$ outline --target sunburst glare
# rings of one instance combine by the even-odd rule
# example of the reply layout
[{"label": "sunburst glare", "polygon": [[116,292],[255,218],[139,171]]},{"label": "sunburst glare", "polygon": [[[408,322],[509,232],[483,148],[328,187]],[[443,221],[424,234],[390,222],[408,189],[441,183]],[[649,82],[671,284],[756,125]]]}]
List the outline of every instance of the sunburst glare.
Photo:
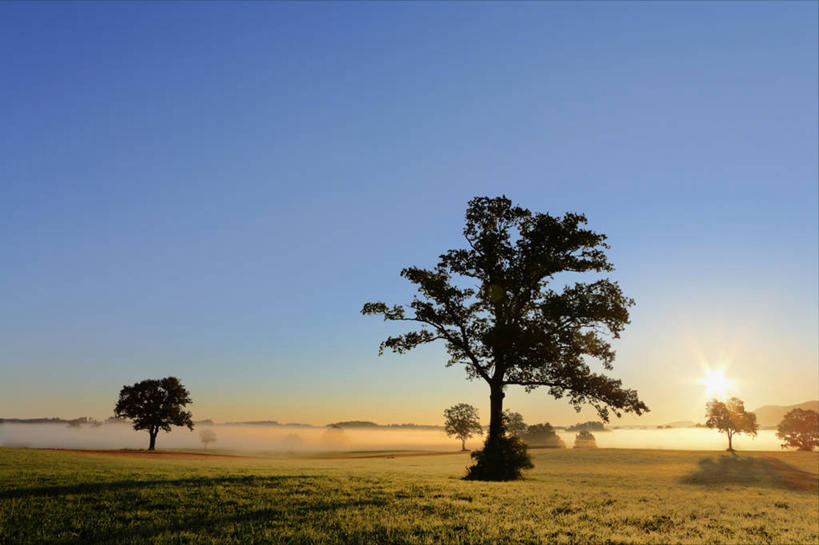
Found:
[{"label": "sunburst glare", "polygon": [[714,370],[706,368],[706,376],[700,380],[706,387],[706,396],[710,398],[712,397],[721,399],[726,397],[728,389],[731,387],[731,381],[724,376],[724,369]]}]

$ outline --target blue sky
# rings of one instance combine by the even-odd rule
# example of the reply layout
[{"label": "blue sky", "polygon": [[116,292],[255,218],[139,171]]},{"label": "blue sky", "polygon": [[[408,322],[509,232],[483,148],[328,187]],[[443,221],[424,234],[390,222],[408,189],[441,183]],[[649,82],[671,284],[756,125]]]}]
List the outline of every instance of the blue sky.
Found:
[{"label": "blue sky", "polygon": [[[504,194],[534,211],[587,213],[592,227],[609,235],[616,278],[637,304],[619,346],[615,374],[639,390],[653,411],[639,423],[701,418],[703,365],[723,368],[748,406],[819,399],[818,268],[817,3],[801,3],[174,3],[0,3],[0,302],[0,416],[109,415],[121,385],[150,377],[178,375],[193,392],[196,416],[220,420],[265,418],[323,423],[344,418],[437,423],[444,407],[465,400],[488,412],[487,387],[444,365],[443,347],[429,347],[410,355],[377,357],[377,344],[395,328],[358,313],[365,300],[407,301],[412,291],[398,273],[406,265],[431,265],[443,250],[460,246],[464,207],[471,196]],[[531,421],[572,422],[578,418],[565,402],[513,390],[507,403]]]}]

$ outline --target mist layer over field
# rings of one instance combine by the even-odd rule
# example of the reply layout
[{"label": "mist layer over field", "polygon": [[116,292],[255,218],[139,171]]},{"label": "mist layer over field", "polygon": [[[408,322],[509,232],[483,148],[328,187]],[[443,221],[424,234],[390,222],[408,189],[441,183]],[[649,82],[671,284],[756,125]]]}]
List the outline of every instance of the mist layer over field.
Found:
[{"label": "mist layer over field", "polygon": [[[386,450],[458,450],[461,443],[437,429],[336,429],[322,428],[217,425],[213,426],[199,426],[193,431],[178,428],[169,433],[161,433],[157,440],[157,449],[202,449],[199,432],[208,429],[215,431],[216,441],[208,446],[209,450],[257,452],[300,452]],[[136,431],[126,424],[108,424],[97,427],[89,426],[73,428],[63,424],[26,424],[0,423],[0,447],[15,447],[85,449],[141,449],[147,447],[148,435],[145,431]],[[704,450],[724,450],[728,446],[726,437],[713,430],[694,428],[679,429],[624,429],[595,433],[597,446],[601,448],[626,448]],[[734,447],[738,450],[780,451],[780,441],[776,438],[773,430],[761,430],[756,438],[740,436],[734,438]],[[569,448],[574,444],[574,432],[558,432]],[[467,449],[480,448],[480,437],[467,441]]]}]

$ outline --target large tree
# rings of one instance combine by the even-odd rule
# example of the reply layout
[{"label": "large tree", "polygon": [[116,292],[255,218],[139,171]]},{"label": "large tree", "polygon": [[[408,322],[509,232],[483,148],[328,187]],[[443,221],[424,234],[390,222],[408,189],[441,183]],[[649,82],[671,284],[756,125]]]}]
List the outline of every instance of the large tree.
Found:
[{"label": "large tree", "polygon": [[758,426],[756,416],[753,412],[747,412],[744,407],[744,402],[735,396],[724,402],[715,399],[708,402],[706,406],[706,426],[714,428],[728,436],[728,451],[733,452],[732,439],[734,435],[743,434],[748,434],[754,437],[757,435]]},{"label": "large tree", "polygon": [[170,433],[172,426],[185,426],[192,430],[194,426],[191,412],[183,410],[186,406],[192,403],[189,392],[176,377],[167,377],[159,380],[144,380],[131,386],[123,386],[120,392],[118,401],[114,410],[115,417],[119,419],[132,419],[134,430],[148,430],[150,439],[148,450],[153,451],[155,448],[156,438],[160,429]]},{"label": "large tree", "polygon": [[782,448],[786,448],[790,447],[805,451],[812,451],[815,447],[819,446],[819,412],[815,411],[796,408],[788,412],[778,426],[776,436],[783,440]]},{"label": "large tree", "polygon": [[449,408],[445,409],[444,414],[445,422],[444,429],[448,436],[454,436],[461,440],[462,446],[462,450],[466,450],[465,441],[470,437],[474,435],[482,435],[483,431],[478,416],[478,411],[474,406],[464,403],[459,403]]},{"label": "large tree", "polygon": [[[507,197],[477,197],[469,201],[463,233],[468,247],[442,253],[435,268],[407,267],[400,274],[417,286],[417,294],[408,306],[372,302],[364,304],[362,314],[383,316],[385,320],[418,323],[419,329],[385,339],[380,346],[380,354],[387,348],[399,354],[433,341],[444,340],[449,356],[448,365],[465,365],[468,378],[485,380],[490,390],[490,427],[484,450],[500,449],[506,434],[503,427],[503,400],[507,386],[518,385],[530,391],[544,386],[555,399],[565,396],[578,411],[583,404],[591,404],[605,422],[611,411],[619,417],[622,410],[639,414],[648,410],[635,391],[623,387],[621,381],[591,370],[588,359],[597,359],[605,370],[611,370],[615,354],[609,339],[617,338],[629,320],[628,309],[634,302],[623,295],[618,285],[600,274],[614,270],[606,255],[606,236],[585,228],[586,218],[581,214],[569,213],[559,218],[512,205]],[[593,281],[561,285],[570,278],[561,273],[594,273]],[[489,468],[471,472],[492,480],[517,477]],[[485,459],[503,460],[503,454]]]}]

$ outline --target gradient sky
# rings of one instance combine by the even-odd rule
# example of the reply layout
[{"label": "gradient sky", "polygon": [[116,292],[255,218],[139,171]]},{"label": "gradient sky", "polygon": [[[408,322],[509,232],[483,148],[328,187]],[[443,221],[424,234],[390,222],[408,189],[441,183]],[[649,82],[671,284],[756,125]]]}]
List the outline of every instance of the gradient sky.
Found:
[{"label": "gradient sky", "polygon": [[[304,3],[0,3],[0,417],[110,415],[120,386],[146,378],[176,375],[192,390],[195,417],[220,420],[267,419],[323,424],[334,420],[439,423],[444,408],[458,401],[472,402],[488,417],[488,387],[446,367],[443,346],[430,346],[407,355],[376,356],[379,341],[397,328],[359,313],[364,301],[407,302],[412,289],[398,274],[405,265],[431,266],[442,251],[461,246],[464,207],[472,196],[504,194],[533,211],[587,213],[591,227],[609,235],[616,279],[637,304],[618,347],[614,374],[638,390],[653,412],[620,423],[659,423],[704,417],[704,367],[722,368],[749,408],[819,399],[819,259],[817,3]],[[595,417],[590,410],[577,415],[565,401],[512,389],[506,403],[530,422],[570,423]]]}]

